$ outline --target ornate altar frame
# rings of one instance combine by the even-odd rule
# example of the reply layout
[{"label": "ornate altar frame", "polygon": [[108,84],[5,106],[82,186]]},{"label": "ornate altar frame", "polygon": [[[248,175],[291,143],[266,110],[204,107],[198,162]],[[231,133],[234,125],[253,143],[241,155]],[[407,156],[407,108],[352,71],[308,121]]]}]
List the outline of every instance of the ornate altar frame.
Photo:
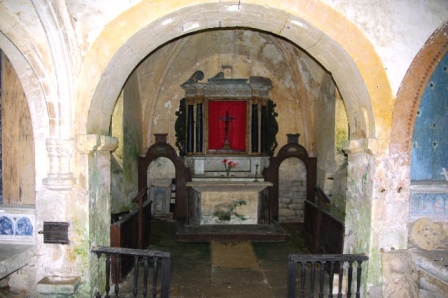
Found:
[{"label": "ornate altar frame", "polygon": [[[276,137],[278,126],[276,119],[275,104],[269,97],[269,92],[272,88],[272,83],[270,79],[261,77],[251,77],[244,79],[225,78],[222,72],[204,83],[198,82],[204,78],[203,71],[197,71],[181,86],[185,91],[185,96],[180,103],[175,127],[176,133],[176,145],[181,156],[216,155],[221,155],[225,156],[234,155],[265,156],[272,156],[277,146]],[[247,105],[246,126],[246,145],[245,150],[234,150],[230,148],[219,150],[210,150],[208,143],[209,130],[208,123],[208,104],[213,101],[245,101]]]}]

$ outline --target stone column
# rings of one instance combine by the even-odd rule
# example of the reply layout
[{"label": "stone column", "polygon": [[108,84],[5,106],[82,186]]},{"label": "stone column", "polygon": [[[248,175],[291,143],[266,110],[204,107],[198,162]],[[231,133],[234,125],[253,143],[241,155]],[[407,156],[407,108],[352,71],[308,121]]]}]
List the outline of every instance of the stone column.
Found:
[{"label": "stone column", "polygon": [[77,293],[81,297],[89,297],[96,291],[97,287],[102,286],[105,280],[104,271],[105,264],[104,259],[99,263],[96,255],[89,253],[91,247],[106,246],[110,246],[110,205],[111,195],[110,191],[111,175],[111,151],[115,150],[118,145],[118,139],[109,136],[95,135],[81,135],[78,139],[77,149],[79,154],[79,159],[80,173],[87,173],[80,182],[80,187],[84,189],[86,200],[84,211],[88,213],[85,224],[86,228],[84,236],[88,239],[80,239],[88,250],[80,258],[85,258],[84,269],[86,272],[82,274],[89,277],[81,281],[81,285]]},{"label": "stone column", "polygon": [[349,140],[344,147],[344,151],[348,156],[345,230],[344,253],[366,253],[369,257],[369,261],[365,264],[368,268],[364,272],[368,275],[362,279],[366,281],[367,291],[372,292],[377,290],[381,292],[382,275],[381,252],[407,247],[407,232],[406,225],[408,210],[407,204],[401,200],[393,186],[395,179],[396,171],[393,171],[387,153],[387,141],[372,139]]}]

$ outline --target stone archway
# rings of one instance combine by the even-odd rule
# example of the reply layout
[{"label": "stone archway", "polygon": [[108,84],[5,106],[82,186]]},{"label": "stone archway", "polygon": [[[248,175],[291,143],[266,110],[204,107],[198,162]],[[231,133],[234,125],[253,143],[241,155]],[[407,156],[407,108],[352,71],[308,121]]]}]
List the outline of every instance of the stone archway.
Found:
[{"label": "stone archway", "polygon": [[[35,72],[33,66],[38,62],[34,61],[29,62],[14,44],[4,35],[0,32],[0,47],[9,59],[15,70],[22,85],[27,87],[22,89],[25,94],[30,112],[34,140],[34,148],[35,156],[46,156],[47,154],[46,146],[44,141],[48,136],[50,131],[49,124],[49,119],[47,107],[45,100],[44,87],[40,84],[40,80]],[[41,182],[47,174],[46,169],[47,167],[44,160],[35,159],[35,171],[36,191],[42,188],[40,181]]]},{"label": "stone archway", "polygon": [[[209,28],[242,27],[255,28],[285,37],[307,51],[331,72],[340,90],[345,102],[351,127],[351,138],[378,138],[387,139],[391,114],[387,110],[392,102],[392,96],[386,75],[379,59],[368,40],[348,21],[329,7],[322,4],[318,7],[307,7],[307,9],[288,12],[273,4],[269,6],[249,4],[240,5],[212,4],[177,7],[173,7],[171,13],[151,11],[158,19],[137,13],[148,9],[147,4],[137,5],[124,13],[108,25],[94,44],[86,59],[87,66],[94,61],[98,67],[93,74],[91,69],[85,70],[92,79],[92,84],[84,87],[80,97],[88,102],[80,102],[79,108],[85,111],[78,120],[81,127],[86,127],[87,133],[107,134],[109,121],[117,96],[127,77],[137,64],[149,53],[167,41],[189,33]],[[345,28],[343,33],[337,31],[334,26],[327,26],[322,17],[326,14],[330,15],[334,22]],[[106,42],[109,46],[108,51],[109,55],[96,55]],[[272,16],[270,23],[260,21],[260,14]],[[206,22],[203,15],[216,16],[216,22]],[[347,31],[357,38],[348,39]],[[116,39],[117,31],[123,39]],[[126,44],[116,43],[121,40],[126,40]],[[126,29],[122,28],[122,23],[126,23]],[[152,41],[142,44],[142,40]],[[376,124],[379,120],[380,128]]]},{"label": "stone archway", "polygon": [[[370,236],[371,204],[376,167],[373,156],[384,154],[385,148],[377,145],[389,142],[392,113],[393,97],[385,71],[380,60],[373,47],[364,35],[350,22],[330,7],[315,1],[304,1],[311,5],[294,6],[285,11],[284,3],[265,3],[257,0],[249,4],[233,4],[219,3],[190,5],[189,1],[161,11],[147,3],[138,4],[122,14],[107,26],[92,46],[86,57],[85,65],[96,65],[91,68],[86,67],[80,77],[91,78],[80,90],[77,114],[79,133],[107,135],[111,116],[118,95],[124,83],[132,71],[142,59],[158,47],[171,40],[190,33],[213,28],[252,28],[284,37],[313,56],[323,67],[331,73],[345,103],[350,130],[350,142],[348,150],[354,157],[349,160],[350,166],[349,174],[356,181],[350,185],[348,200],[353,200],[352,204],[347,204],[354,210],[361,210],[367,219],[363,224],[363,231],[356,221],[357,214],[350,214],[349,229],[352,229],[349,252],[361,252],[370,253]],[[374,261],[375,265],[372,276],[377,275],[378,261]],[[360,177],[367,177],[360,184]],[[97,55],[106,51],[108,55]],[[150,10],[151,14],[141,13]]]}]

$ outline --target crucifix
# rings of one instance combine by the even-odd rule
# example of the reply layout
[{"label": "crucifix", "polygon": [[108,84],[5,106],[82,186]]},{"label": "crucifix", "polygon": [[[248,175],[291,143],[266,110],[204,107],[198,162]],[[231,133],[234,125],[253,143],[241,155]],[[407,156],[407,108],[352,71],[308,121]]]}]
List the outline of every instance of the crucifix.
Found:
[{"label": "crucifix", "polygon": [[229,125],[232,120],[236,119],[236,117],[229,117],[229,113],[227,110],[226,113],[224,117],[220,117],[219,119],[225,122],[225,139],[223,149],[226,150],[230,150],[231,148],[228,136]]}]

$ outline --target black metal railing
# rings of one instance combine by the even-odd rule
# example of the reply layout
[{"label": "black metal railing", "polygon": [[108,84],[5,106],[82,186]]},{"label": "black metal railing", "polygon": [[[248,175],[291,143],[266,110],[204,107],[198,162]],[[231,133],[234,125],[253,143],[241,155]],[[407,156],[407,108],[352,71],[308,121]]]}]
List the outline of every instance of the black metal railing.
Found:
[{"label": "black metal railing", "polygon": [[[171,263],[171,254],[168,252],[155,251],[149,250],[135,249],[112,247],[97,247],[90,250],[100,258],[103,255],[105,255],[106,263],[106,279],[105,298],[109,298],[111,275],[111,262],[115,266],[112,271],[115,275],[115,283],[114,287],[115,297],[118,297],[119,292],[118,275],[120,271],[120,258],[125,257],[133,257],[134,261],[134,265],[133,269],[134,273],[133,280],[133,296],[137,297],[139,285],[138,282],[139,267],[143,267],[142,291],[143,297],[147,297],[148,291],[148,276],[150,265],[150,261],[152,261],[152,297],[157,297],[157,287],[159,263],[161,263],[161,278],[160,297],[165,298],[169,297]],[[96,298],[102,297],[101,293],[97,293]]]},{"label": "black metal railing", "polygon": [[[362,262],[368,260],[368,256],[361,254],[343,254],[299,255],[291,254],[288,258],[288,298],[303,297],[344,297],[351,298],[354,291],[355,297],[360,298],[360,291],[362,268]],[[296,296],[296,287],[298,280],[300,283],[299,296]],[[356,281],[353,282],[353,275],[356,275]],[[336,296],[332,295],[336,289]],[[309,268],[309,274],[306,273]],[[298,270],[300,274],[298,277]]]}]

